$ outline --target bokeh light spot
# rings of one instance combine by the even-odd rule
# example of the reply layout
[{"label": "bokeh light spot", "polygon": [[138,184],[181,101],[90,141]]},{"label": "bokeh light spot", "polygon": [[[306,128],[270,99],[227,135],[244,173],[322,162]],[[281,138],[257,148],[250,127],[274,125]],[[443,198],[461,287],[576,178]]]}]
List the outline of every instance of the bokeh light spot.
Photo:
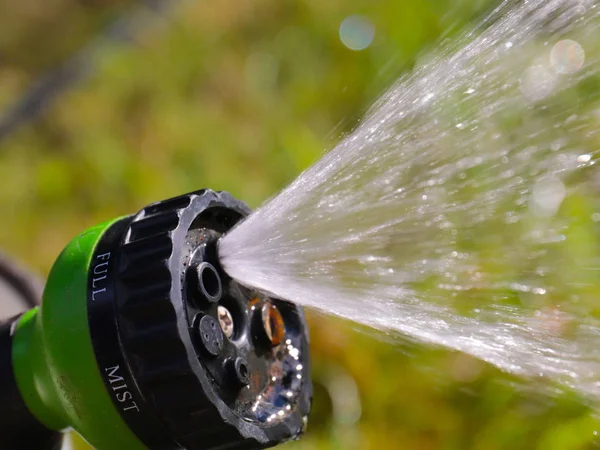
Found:
[{"label": "bokeh light spot", "polygon": [[348,48],[355,51],[362,50],[370,46],[373,40],[375,32],[375,27],[367,18],[357,15],[347,17],[343,20],[340,26],[339,31],[340,38],[343,44]]},{"label": "bokeh light spot", "polygon": [[520,89],[523,95],[530,101],[537,101],[542,99],[551,94],[556,84],[556,80],[557,76],[549,69],[540,65],[534,65],[526,69],[519,80],[520,84]]},{"label": "bokeh light spot", "polygon": [[573,40],[568,39],[560,41],[553,46],[550,55],[550,63],[557,73],[564,74],[573,74],[581,69],[585,60],[585,52],[580,44]]}]

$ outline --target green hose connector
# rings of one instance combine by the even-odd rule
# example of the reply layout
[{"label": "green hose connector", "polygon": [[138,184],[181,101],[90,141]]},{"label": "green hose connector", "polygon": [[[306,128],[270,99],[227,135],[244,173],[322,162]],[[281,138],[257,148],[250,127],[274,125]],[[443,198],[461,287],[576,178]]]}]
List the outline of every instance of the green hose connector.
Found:
[{"label": "green hose connector", "polygon": [[28,408],[38,420],[48,428],[54,430],[74,429],[97,449],[123,449],[140,450],[146,448],[124,423],[106,390],[96,361],[89,331],[87,304],[88,277],[93,254],[100,237],[115,222],[109,222],[92,228],[77,237],[64,249],[51,270],[45,290],[42,306],[28,311],[18,322],[13,342],[13,365],[19,389]]}]

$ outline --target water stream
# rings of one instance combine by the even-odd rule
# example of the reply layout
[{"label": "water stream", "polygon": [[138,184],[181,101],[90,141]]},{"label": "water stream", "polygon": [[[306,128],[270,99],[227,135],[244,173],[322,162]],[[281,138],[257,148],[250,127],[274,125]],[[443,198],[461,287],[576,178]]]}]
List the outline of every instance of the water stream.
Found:
[{"label": "water stream", "polygon": [[354,131],[283,191],[259,209],[220,242],[220,257],[227,272],[243,283],[301,304],[382,330],[469,353],[514,374],[549,377],[592,398],[600,399],[600,173],[596,164],[600,147],[600,6],[584,0],[525,0],[504,2],[475,29],[441,46],[379,99]]}]

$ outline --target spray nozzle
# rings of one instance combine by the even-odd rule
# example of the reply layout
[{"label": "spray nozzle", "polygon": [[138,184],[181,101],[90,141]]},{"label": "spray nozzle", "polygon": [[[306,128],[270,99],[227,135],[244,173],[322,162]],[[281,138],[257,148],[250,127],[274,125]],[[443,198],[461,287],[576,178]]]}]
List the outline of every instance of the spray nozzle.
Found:
[{"label": "spray nozzle", "polygon": [[227,194],[204,190],[147,206],[136,215],[92,229],[73,241],[57,261],[50,276],[41,311],[25,315],[18,324],[13,343],[16,380],[25,406],[40,423],[53,430],[72,427],[97,448],[154,448],[158,449],[265,448],[300,435],[309,410],[311,394],[307,332],[302,310],[298,306],[249,290],[229,277],[220,266],[216,249],[218,239],[250,212],[246,206]]}]

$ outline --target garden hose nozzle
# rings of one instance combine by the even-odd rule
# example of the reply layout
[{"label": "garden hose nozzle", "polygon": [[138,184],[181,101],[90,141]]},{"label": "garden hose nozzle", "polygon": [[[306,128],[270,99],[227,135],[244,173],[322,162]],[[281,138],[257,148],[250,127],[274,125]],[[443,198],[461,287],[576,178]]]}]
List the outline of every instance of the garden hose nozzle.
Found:
[{"label": "garden hose nozzle", "polygon": [[217,240],[250,212],[246,206],[226,193],[203,190],[150,205],[136,214],[91,228],[72,241],[55,262],[46,285],[42,305],[0,326],[0,449],[52,449],[58,432],[72,428],[98,450],[175,449],[263,449],[299,436],[305,427],[312,394],[310,379],[307,328],[301,307],[285,301],[271,298],[240,285],[222,270],[217,255]]}]

